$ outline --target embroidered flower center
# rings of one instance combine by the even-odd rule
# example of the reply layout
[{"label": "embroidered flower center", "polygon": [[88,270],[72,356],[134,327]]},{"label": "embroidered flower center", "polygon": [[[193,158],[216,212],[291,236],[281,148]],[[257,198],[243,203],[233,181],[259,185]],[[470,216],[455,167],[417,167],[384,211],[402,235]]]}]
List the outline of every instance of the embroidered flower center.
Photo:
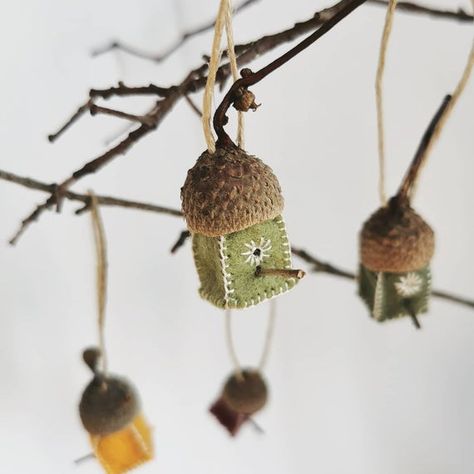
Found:
[{"label": "embroidered flower center", "polygon": [[272,249],[271,240],[261,237],[260,241],[258,244],[253,240],[248,243],[244,244],[247,250],[241,253],[242,256],[246,257],[245,263],[248,263],[252,266],[256,266],[260,265],[262,261],[270,256],[270,250]]}]

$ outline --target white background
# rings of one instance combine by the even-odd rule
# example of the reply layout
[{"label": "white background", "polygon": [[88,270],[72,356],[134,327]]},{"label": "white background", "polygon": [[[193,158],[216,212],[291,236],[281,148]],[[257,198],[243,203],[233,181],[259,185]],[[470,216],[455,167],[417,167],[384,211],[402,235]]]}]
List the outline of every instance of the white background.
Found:
[{"label": "white background", "polygon": [[[267,432],[263,436],[246,427],[232,440],[207,412],[231,366],[225,347],[222,313],[200,299],[189,244],[173,257],[168,251],[184,225],[180,219],[137,211],[106,208],[103,212],[109,243],[110,277],[107,331],[110,365],[115,372],[128,375],[139,388],[147,418],[154,427],[157,459],[140,469],[140,473],[213,473],[435,474],[474,473],[472,442],[474,435],[474,311],[434,299],[429,316],[422,317],[423,331],[416,331],[408,319],[379,325],[370,319],[353,283],[325,275],[309,275],[297,288],[278,300],[279,315],[272,353],[266,373],[271,389],[271,404],[255,418]],[[77,415],[77,401],[90,375],[80,360],[81,349],[96,342],[93,245],[89,217],[72,214],[77,205],[67,202],[61,215],[49,212],[30,228],[15,249],[5,243],[23,218],[45,194],[0,182],[0,473],[100,473],[95,460],[75,468],[72,461],[90,450]],[[154,83],[165,86],[179,82],[210,48],[211,34],[194,39],[164,64],[155,65],[121,54],[92,59],[89,51],[115,37],[150,51],[161,51],[186,29],[208,20],[215,13],[217,0],[77,1],[3,1],[0,16],[0,168],[49,182],[57,182],[105,149],[104,140],[125,125],[112,117],[85,117],[53,146],[45,139],[85,98],[89,87],[107,87],[121,79],[132,85]],[[246,149],[274,167],[286,197],[285,215],[291,242],[347,269],[357,268],[357,236],[361,223],[378,205],[374,78],[384,9],[367,4],[311,48],[253,89],[262,108],[247,117]],[[473,33],[471,25],[401,13],[396,18],[387,66],[386,101],[388,188],[393,194],[429,121],[445,94],[452,91],[464,66]],[[415,206],[437,231],[437,251],[432,265],[435,287],[474,297],[474,227],[472,223],[474,160],[474,85],[471,81],[424,170]],[[80,182],[75,188],[179,207],[179,191],[188,170],[205,147],[199,121],[182,101],[159,129],[99,173]],[[310,17],[324,2],[304,0],[290,2],[263,0],[235,19],[236,42],[247,41]],[[268,304],[235,315],[235,336],[240,356],[245,365],[258,361],[264,336]],[[142,113],[152,99],[109,101],[109,105]],[[467,0],[433,0],[432,5],[470,8]],[[283,52],[283,47],[251,65],[256,68]]]}]

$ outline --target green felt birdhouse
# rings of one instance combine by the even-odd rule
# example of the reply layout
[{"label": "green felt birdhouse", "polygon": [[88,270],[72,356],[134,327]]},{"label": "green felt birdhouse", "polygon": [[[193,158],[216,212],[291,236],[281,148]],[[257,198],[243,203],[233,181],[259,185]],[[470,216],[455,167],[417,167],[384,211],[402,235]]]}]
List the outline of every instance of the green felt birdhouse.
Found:
[{"label": "green felt birdhouse", "polygon": [[193,237],[193,254],[201,286],[199,290],[201,296],[216,306],[222,308],[246,308],[290,290],[305,273],[291,268],[291,250],[282,216],[283,199],[278,181],[272,170],[259,159],[234,146],[218,147],[215,153],[204,152],[189,171],[181,192],[183,213]]},{"label": "green felt birdhouse", "polygon": [[359,293],[369,307],[371,315],[377,322],[404,316],[410,316],[418,327],[417,315],[427,312],[429,296],[431,292],[431,277],[429,263],[434,252],[434,234],[430,226],[406,203],[402,205],[395,196],[386,206],[376,211],[365,223],[361,232],[360,245],[361,262],[358,281],[359,285]]},{"label": "green felt birdhouse", "polygon": [[421,328],[417,316],[427,312],[431,289],[431,279],[430,264],[435,248],[435,237],[432,229],[419,214],[414,211],[411,204],[418,176],[427,158],[437,127],[447,110],[452,97],[448,95],[444,99],[424,134],[419,146],[396,195],[389,200],[387,204],[379,208],[363,225],[360,235],[360,265],[358,279],[359,294],[368,306],[371,316],[378,322],[406,316],[410,317],[417,328]]}]

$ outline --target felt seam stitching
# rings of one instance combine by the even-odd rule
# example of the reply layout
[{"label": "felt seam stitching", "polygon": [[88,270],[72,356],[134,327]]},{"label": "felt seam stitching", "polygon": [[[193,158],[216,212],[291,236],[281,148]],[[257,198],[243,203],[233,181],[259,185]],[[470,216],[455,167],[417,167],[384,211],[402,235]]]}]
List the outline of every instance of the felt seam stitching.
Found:
[{"label": "felt seam stitching", "polygon": [[[135,440],[137,441],[143,452],[146,456],[150,456],[150,452],[140,433],[134,424],[131,425],[131,430],[132,430],[135,436]],[[138,464],[135,465],[137,465],[143,463],[143,461],[138,461]]]},{"label": "felt seam stitching", "polygon": [[236,290],[232,288],[232,281],[231,274],[226,271],[229,266],[227,262],[229,256],[226,254],[227,248],[225,244],[225,236],[221,236],[218,238],[219,246],[219,252],[224,285],[224,304],[226,309],[230,307],[231,300],[236,300],[230,296]]},{"label": "felt seam stitching", "polygon": [[373,315],[376,320],[381,321],[382,319],[383,292],[384,278],[384,273],[380,271],[377,275],[377,278],[375,290],[373,306]]}]

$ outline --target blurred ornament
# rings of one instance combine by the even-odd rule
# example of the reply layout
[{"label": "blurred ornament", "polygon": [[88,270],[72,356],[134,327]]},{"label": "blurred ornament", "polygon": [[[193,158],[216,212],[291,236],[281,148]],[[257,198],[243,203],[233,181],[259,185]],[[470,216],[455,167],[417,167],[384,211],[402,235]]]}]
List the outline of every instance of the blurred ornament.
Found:
[{"label": "blurred ornament", "polygon": [[79,405],[79,412],[82,423],[89,435],[92,448],[95,456],[108,474],[122,474],[153,458],[153,449],[150,429],[141,412],[139,397],[132,385],[123,378],[108,375],[104,333],[107,284],[107,250],[105,233],[99,210],[97,199],[94,194],[90,192],[90,204],[97,259],[97,296],[99,348],[88,348],[83,353],[83,360],[95,375],[83,392]]},{"label": "blurred ornament", "polygon": [[428,151],[433,139],[449,108],[451,96],[447,95],[427,128],[417,151],[396,195],[380,208],[364,223],[360,235],[360,266],[358,279],[359,293],[368,306],[372,317],[379,322],[409,315],[417,328],[421,328],[417,315],[427,312],[429,299],[431,292],[431,274],[429,265],[435,251],[435,241],[434,232],[421,216],[412,209],[411,204],[419,174],[428,155]]},{"label": "blurred ornament", "polygon": [[361,263],[359,277],[359,293],[368,305],[374,318],[378,321],[409,315],[418,327],[417,315],[427,311],[429,296],[431,292],[431,275],[429,265],[434,252],[434,233],[430,226],[411,208],[408,202],[402,203],[395,197],[390,200],[387,206],[379,209],[364,223],[361,233],[360,242]]},{"label": "blurred ornament", "polygon": [[234,372],[227,379],[219,397],[210,408],[210,411],[232,436],[236,435],[241,427],[246,421],[250,420],[253,415],[265,407],[268,397],[268,391],[267,386],[262,376],[258,370],[246,369],[245,370]]},{"label": "blurred ornament", "polygon": [[141,412],[138,394],[129,382],[122,378],[114,376],[106,376],[97,370],[97,363],[91,365],[89,361],[91,352],[95,352],[97,361],[100,354],[98,350],[89,349],[84,352],[84,358],[94,373],[94,377],[82,394],[79,406],[80,417],[84,427],[90,435],[90,441],[94,454],[108,474],[119,474],[124,473],[153,458],[153,449],[150,428]]}]

